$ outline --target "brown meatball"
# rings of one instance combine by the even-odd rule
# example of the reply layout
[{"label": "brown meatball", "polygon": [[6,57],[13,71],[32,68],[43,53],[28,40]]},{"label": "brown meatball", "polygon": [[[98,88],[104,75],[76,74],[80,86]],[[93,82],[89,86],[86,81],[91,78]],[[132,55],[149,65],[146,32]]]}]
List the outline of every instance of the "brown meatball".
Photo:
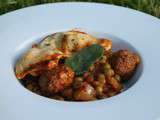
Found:
[{"label": "brown meatball", "polygon": [[124,81],[124,79],[129,79],[132,75],[135,70],[138,63],[139,63],[139,59],[138,55],[134,54],[127,50],[120,50],[114,53],[113,54],[111,58],[111,63],[112,67],[116,73],[120,75]]},{"label": "brown meatball", "polygon": [[83,82],[80,86],[75,92],[74,95],[74,99],[80,101],[85,101],[94,100],[96,96],[96,94],[95,90],[91,85],[86,82]]},{"label": "brown meatball", "polygon": [[39,82],[40,86],[42,91],[47,93],[52,94],[63,91],[65,88],[71,85],[73,81],[74,73],[69,67],[62,65],[60,65],[51,70],[47,71],[40,77]]}]

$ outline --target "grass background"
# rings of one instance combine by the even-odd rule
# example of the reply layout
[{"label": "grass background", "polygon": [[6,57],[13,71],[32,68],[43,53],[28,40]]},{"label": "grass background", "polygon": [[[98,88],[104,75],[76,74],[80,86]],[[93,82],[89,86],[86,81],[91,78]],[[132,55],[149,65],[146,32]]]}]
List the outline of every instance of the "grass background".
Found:
[{"label": "grass background", "polygon": [[123,6],[138,10],[142,11],[157,17],[160,18],[160,0],[0,0],[0,15],[1,15],[7,12],[22,8],[29,6],[41,4],[46,3],[62,2],[71,1],[73,2],[76,1],[93,2],[104,3],[119,5],[119,6]]}]

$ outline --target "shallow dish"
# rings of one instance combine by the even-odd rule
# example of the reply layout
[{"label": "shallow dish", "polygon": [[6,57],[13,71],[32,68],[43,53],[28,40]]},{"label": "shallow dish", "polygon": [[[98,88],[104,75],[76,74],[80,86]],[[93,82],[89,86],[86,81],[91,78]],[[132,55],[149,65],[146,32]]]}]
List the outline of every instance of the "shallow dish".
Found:
[{"label": "shallow dish", "polygon": [[[95,120],[99,119],[122,120],[158,120],[160,117],[160,106],[159,108],[160,95],[158,92],[160,89],[159,85],[160,83],[159,78],[160,54],[157,53],[160,51],[159,43],[160,35],[160,22],[158,19],[140,12],[133,10],[116,6],[92,3],[58,3],[54,4],[49,4],[26,8],[0,16],[0,39],[1,43],[0,48],[1,59],[0,66],[0,79],[1,77],[0,86],[0,120],[29,120],[33,120],[37,119],[41,120],[48,119],[57,119],[61,120],[66,119],[75,119],[79,120],[84,119],[90,119]],[[116,42],[125,43],[126,48],[136,51],[140,54],[142,61],[138,74],[137,81],[134,85],[124,92],[116,96],[106,99],[90,102],[64,102],[50,99],[34,94],[23,87],[16,79],[13,69],[16,58],[21,54],[33,43],[43,37],[51,33],[73,29],[74,28],[78,28],[89,32],[97,37],[111,38]],[[119,43],[118,48],[124,47]]]}]

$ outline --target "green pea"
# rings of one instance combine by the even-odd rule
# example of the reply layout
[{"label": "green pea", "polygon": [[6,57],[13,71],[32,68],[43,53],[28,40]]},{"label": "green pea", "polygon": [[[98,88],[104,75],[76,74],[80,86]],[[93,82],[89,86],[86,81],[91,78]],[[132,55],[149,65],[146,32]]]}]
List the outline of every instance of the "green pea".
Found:
[{"label": "green pea", "polygon": [[105,75],[109,76],[113,76],[114,75],[114,71],[112,69],[109,69],[104,71],[105,73]]},{"label": "green pea", "polygon": [[106,61],[102,59],[103,60],[98,61],[103,64],[103,63],[107,62]]},{"label": "green pea", "polygon": [[116,80],[120,82],[121,81],[121,77],[117,74],[116,73],[115,78]]},{"label": "green pea", "polygon": [[103,93],[103,87],[101,86],[97,86],[96,89],[97,94],[100,95]]},{"label": "green pea", "polygon": [[111,68],[110,64],[106,63],[104,65],[104,70],[107,70]]},{"label": "green pea", "polygon": [[102,81],[105,80],[105,75],[103,74],[99,74],[98,77],[98,81]]},{"label": "green pea", "polygon": [[106,56],[102,56],[101,60],[100,58],[100,63],[105,63],[107,59],[107,57]]},{"label": "green pea", "polygon": [[104,79],[99,79],[99,81],[101,84],[105,84],[106,82],[106,80]]}]

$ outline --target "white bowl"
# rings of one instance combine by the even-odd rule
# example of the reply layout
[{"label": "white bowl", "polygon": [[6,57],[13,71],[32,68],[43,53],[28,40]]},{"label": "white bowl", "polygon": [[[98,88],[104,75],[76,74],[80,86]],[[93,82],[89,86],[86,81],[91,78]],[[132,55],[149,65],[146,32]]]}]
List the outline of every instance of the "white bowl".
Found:
[{"label": "white bowl", "polygon": [[[104,120],[108,119],[111,120],[157,120],[160,118],[160,93],[159,95],[160,88],[159,72],[160,62],[160,54],[158,53],[160,50],[159,44],[160,34],[160,23],[159,19],[153,17],[137,11],[126,8],[109,5],[90,3],[56,3],[30,7],[16,11],[0,16],[0,56],[1,54],[0,64],[0,120],[33,120],[56,119],[61,120],[65,119],[76,120],[88,119],[97,120],[97,119]],[[106,99],[90,102],[64,102],[46,98],[35,94],[29,91],[22,86],[15,77],[13,68],[17,57],[23,53],[32,43],[37,41],[41,38],[51,33],[73,29],[74,28],[81,28],[97,37],[106,37],[113,40],[113,46],[115,49],[123,48],[127,48],[139,53],[141,57],[141,65],[138,70],[132,83],[129,83],[127,87],[129,89],[119,95]]]}]

